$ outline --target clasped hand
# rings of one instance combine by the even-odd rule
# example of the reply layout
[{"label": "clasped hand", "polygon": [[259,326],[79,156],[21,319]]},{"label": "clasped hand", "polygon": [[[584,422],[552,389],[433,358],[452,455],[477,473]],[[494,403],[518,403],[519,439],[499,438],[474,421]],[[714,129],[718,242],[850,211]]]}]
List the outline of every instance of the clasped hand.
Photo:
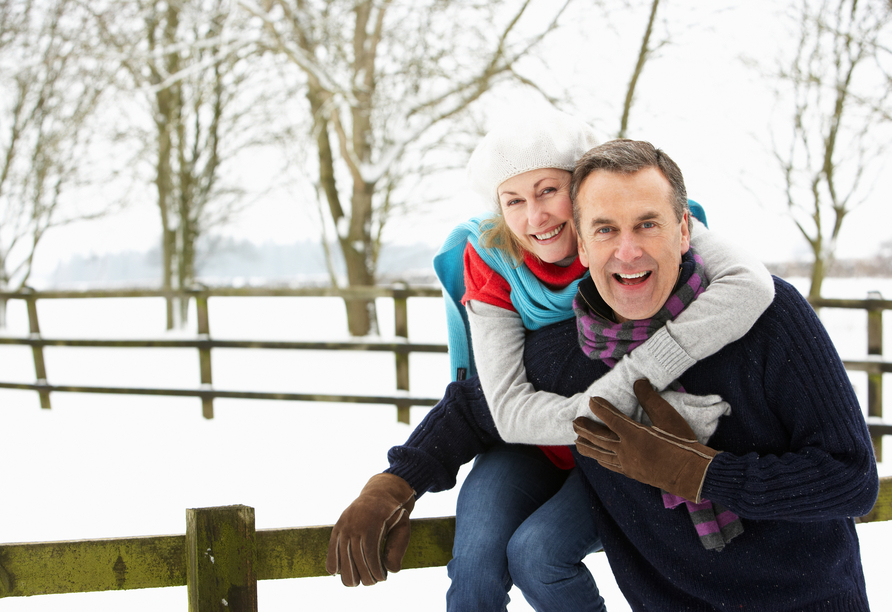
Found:
[{"label": "clasped hand", "polygon": [[692,429],[681,415],[659,395],[645,378],[634,383],[634,391],[643,409],[654,425],[649,426],[637,422],[624,415],[609,402],[601,397],[590,398],[590,409],[603,425],[585,417],[579,417],[572,422],[577,435],[576,446],[579,453],[596,460],[602,467],[661,489],[690,501],[699,503],[707,468],[718,452],[698,442]]}]

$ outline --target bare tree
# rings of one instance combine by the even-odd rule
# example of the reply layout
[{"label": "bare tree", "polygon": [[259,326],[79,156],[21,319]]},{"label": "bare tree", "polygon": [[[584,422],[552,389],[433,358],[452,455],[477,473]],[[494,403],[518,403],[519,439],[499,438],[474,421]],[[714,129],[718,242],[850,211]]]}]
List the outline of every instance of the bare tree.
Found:
[{"label": "bare tree", "polygon": [[[162,2],[155,0],[130,0],[105,3],[89,2],[102,46],[98,51],[117,60],[127,77],[118,89],[127,104],[127,93],[136,94],[129,103],[140,109],[140,117],[127,126],[128,133],[146,145],[140,156],[151,164],[162,235],[162,287],[167,288],[189,288],[195,283],[198,239],[214,227],[227,222],[244,205],[244,190],[235,183],[225,181],[225,163],[231,163],[238,153],[264,140],[256,135],[268,122],[259,114],[265,106],[258,102],[267,95],[261,83],[250,88],[246,83],[262,69],[263,63],[257,58],[247,67],[245,45],[226,42],[240,35],[229,31],[241,25],[229,18],[227,0],[185,0]],[[185,323],[187,303],[168,302],[168,329]]]},{"label": "bare tree", "polygon": [[879,61],[889,51],[882,46],[889,33],[890,9],[888,5],[856,0],[802,0],[798,10],[798,44],[792,61],[781,67],[778,76],[783,87],[781,95],[792,101],[790,132],[786,142],[775,136],[774,154],[783,175],[787,208],[797,227],[810,246],[813,257],[809,297],[820,297],[825,273],[833,261],[838,239],[846,216],[866,200],[871,191],[872,179],[883,165],[889,137],[889,98],[892,86]]},{"label": "bare tree", "polygon": [[[48,0],[44,2],[0,2],[0,99],[3,105],[0,111],[0,289],[19,289],[29,281],[35,251],[48,229],[101,214],[79,212],[62,204],[63,192],[77,182],[79,166],[89,143],[86,124],[97,105],[102,88],[100,76],[91,72],[78,39],[83,19],[69,0]],[[5,327],[5,302],[0,300],[0,327]]]},{"label": "bare tree", "polygon": [[[519,71],[519,64],[553,30],[570,0],[551,5],[540,3],[535,27],[521,20],[531,9],[532,0],[476,2],[439,0],[399,3],[388,0],[242,0],[241,5],[263,24],[263,45],[290,60],[305,77],[305,109],[312,121],[312,142],[316,156],[316,183],[321,203],[346,265],[346,281],[349,286],[374,285],[383,228],[406,203],[405,180],[421,171],[427,151],[435,155],[438,149],[431,144],[451,142],[473,104],[497,85],[511,81],[536,86]],[[378,333],[374,302],[347,299],[348,324],[351,335]]]},{"label": "bare tree", "polygon": [[633,72],[626,90],[619,130],[616,138],[626,138],[627,136],[629,118],[633,104],[638,81],[647,62],[658,48],[666,44],[665,40],[654,43],[652,39],[660,0],[651,0],[651,4],[649,16]]}]

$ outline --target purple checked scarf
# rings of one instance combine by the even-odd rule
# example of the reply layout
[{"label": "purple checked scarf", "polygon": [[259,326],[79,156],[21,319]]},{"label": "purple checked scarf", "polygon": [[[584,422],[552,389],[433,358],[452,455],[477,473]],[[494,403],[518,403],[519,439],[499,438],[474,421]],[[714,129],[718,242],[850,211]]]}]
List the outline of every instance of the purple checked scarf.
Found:
[{"label": "purple checked scarf", "polygon": [[[593,282],[589,281],[590,285],[581,285],[573,305],[577,320],[580,347],[590,359],[600,359],[612,368],[625,355],[644,342],[668,321],[673,319],[706,289],[707,283],[702,258],[691,249],[682,258],[679,276],[674,292],[659,311],[650,319],[615,323],[602,313],[609,313],[610,309],[593,288]],[[663,491],[663,500],[665,508],[674,508],[685,503],[701,542],[707,550],[721,551],[728,542],[743,531],[742,523],[737,515],[723,506],[704,499],[698,504]],[[676,391],[685,392],[677,381],[671,384]]]}]

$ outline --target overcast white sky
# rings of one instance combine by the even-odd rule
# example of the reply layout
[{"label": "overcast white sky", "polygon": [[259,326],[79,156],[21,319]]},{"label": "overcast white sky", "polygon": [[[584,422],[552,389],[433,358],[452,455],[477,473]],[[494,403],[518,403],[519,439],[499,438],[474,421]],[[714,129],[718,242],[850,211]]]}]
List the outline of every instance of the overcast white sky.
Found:
[{"label": "overcast white sky", "polygon": [[[675,158],[685,174],[689,196],[705,205],[711,228],[759,251],[764,262],[808,258],[807,247],[783,209],[780,175],[768,149],[772,133],[787,134],[769,122],[781,112],[768,83],[742,61],[743,56],[755,57],[767,65],[773,62],[780,46],[793,43],[789,22],[782,17],[783,7],[769,0],[717,1],[707,5],[693,0],[674,0],[661,3],[658,36],[670,35],[671,40],[648,65],[638,85],[637,101],[632,113],[630,137],[649,140]],[[608,20],[588,3],[580,2],[564,29],[547,47],[548,70],[543,71],[537,61],[527,67],[545,88],[571,86],[574,98],[565,110],[590,122],[604,139],[612,138],[618,128],[621,104],[647,18],[645,0],[638,0],[630,10],[612,12]],[[69,255],[148,249],[158,243],[158,212],[149,204],[107,220],[49,231],[34,262],[37,274],[49,272]],[[318,236],[315,205],[283,194],[271,196],[252,208],[224,233],[257,242],[272,241],[282,243]],[[424,241],[439,244],[453,225],[480,211],[486,206],[466,188],[463,172],[442,178],[433,196],[445,198],[432,212],[391,224],[387,239],[401,243]],[[878,184],[871,199],[846,219],[838,251],[839,257],[858,257],[876,254],[881,242],[892,238],[887,224],[876,222],[888,216],[889,179]],[[489,100],[488,115],[500,117],[539,102],[530,94]],[[272,164],[261,161],[245,175],[256,181],[273,180],[262,175]]]}]

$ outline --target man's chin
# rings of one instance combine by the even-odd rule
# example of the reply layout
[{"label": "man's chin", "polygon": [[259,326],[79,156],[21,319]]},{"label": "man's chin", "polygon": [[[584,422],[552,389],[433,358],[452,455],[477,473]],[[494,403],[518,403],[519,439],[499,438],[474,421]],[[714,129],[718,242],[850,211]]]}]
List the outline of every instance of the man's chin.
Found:
[{"label": "man's chin", "polygon": [[640,302],[634,303],[619,301],[614,305],[610,305],[617,319],[622,322],[634,320],[642,320],[649,319],[657,313],[662,305],[656,307],[650,302],[645,304]]}]

